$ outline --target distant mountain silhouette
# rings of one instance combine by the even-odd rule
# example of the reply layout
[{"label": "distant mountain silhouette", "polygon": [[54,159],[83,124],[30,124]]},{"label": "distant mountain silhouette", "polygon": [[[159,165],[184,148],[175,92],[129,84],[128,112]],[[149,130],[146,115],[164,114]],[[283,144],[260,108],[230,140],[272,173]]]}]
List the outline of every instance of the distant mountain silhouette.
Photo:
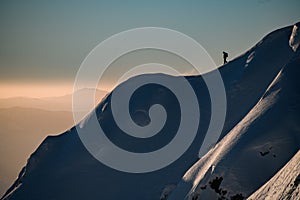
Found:
[{"label": "distant mountain silhouette", "polygon": [[[67,94],[67,95],[52,97],[37,98],[21,97],[4,98],[0,99],[0,108],[20,107],[25,108],[35,108],[52,111],[72,111],[72,94]],[[103,91],[98,89],[97,91],[96,89],[96,102],[100,102],[103,97],[108,93],[107,91]],[[90,93],[94,92],[94,90],[92,89],[86,88],[75,92],[82,96],[86,96]]]}]

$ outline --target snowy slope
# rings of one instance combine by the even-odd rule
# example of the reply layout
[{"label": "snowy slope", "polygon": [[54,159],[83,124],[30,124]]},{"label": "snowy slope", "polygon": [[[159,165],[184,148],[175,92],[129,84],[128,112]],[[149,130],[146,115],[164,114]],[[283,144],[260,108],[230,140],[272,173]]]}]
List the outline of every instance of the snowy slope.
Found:
[{"label": "snowy slope", "polygon": [[248,198],[248,200],[254,200],[259,199],[272,200],[276,199],[280,200],[287,199],[295,200],[299,199],[300,195],[300,184],[299,186],[300,180],[300,151],[298,151],[294,157],[271,179],[259,189]]},{"label": "snowy slope", "polygon": [[58,134],[73,126],[73,119],[72,112],[60,111],[48,111],[39,109],[14,107],[15,108],[0,108],[0,127],[1,125],[0,134],[0,158],[0,194],[2,195],[16,178],[21,168],[26,164],[28,156],[39,146],[41,142],[47,135]]},{"label": "snowy slope", "polygon": [[[295,134],[296,125],[298,121],[297,107],[290,112],[285,110],[284,102],[292,103],[288,97],[298,99],[293,96],[293,88],[282,87],[281,93],[268,88],[278,73],[296,55],[288,43],[293,27],[291,26],[275,31],[268,35],[254,47],[241,56],[220,68],[220,72],[224,80],[227,96],[227,112],[226,121],[222,136],[225,136],[221,142],[198,162],[198,153],[210,120],[210,101],[208,92],[201,76],[187,77],[198,97],[201,114],[201,120],[196,138],[189,149],[176,161],[163,169],[153,172],[141,174],[134,174],[117,171],[110,168],[99,162],[90,155],[82,144],[77,134],[75,127],[58,136],[47,137],[38,148],[30,157],[26,166],[15,183],[7,192],[3,199],[103,199],[107,200],[124,199],[141,199],[145,200],[162,199],[184,199],[187,193],[193,194],[199,191],[199,187],[213,175],[223,176],[229,179],[223,182],[228,189],[233,188],[246,194],[252,192],[271,177],[275,172],[285,164],[298,148],[299,141]],[[144,141],[136,140],[123,134],[113,120],[110,104],[111,94],[96,107],[98,120],[109,139],[123,148],[136,152],[142,152],[159,148],[166,144],[173,137],[180,119],[177,101],[167,88],[154,85],[144,87],[135,94],[130,109],[134,121],[138,124],[147,124],[149,120],[148,114],[149,106],[158,103],[164,106],[168,115],[167,121],[162,131],[150,140]],[[239,158],[238,153],[242,156],[250,154],[249,160],[259,160],[258,167],[266,165],[266,173],[258,171],[257,177],[252,175],[256,173],[245,174],[248,169],[246,165],[240,166],[230,158]],[[271,120],[261,125],[255,125],[258,120],[267,114],[272,116]],[[283,138],[281,126],[286,127],[288,122],[290,130]],[[164,79],[176,79],[176,77],[158,74],[159,75],[143,75],[156,77],[160,76]],[[267,156],[260,156],[258,152],[267,150],[271,148],[272,152]],[[245,182],[238,186],[232,182],[239,178]],[[90,122],[89,115],[81,125],[88,126]],[[122,84],[135,84],[135,77]],[[282,119],[281,112],[290,116]],[[246,187],[250,178],[252,185]],[[257,134],[249,134],[250,129]],[[225,135],[234,127],[235,127],[226,137]],[[267,113],[274,109],[274,114]],[[183,174],[185,179],[181,182]],[[269,95],[267,90],[272,91]],[[232,163],[237,165],[228,166]],[[196,162],[195,166],[189,168]],[[275,129],[276,134],[272,134]],[[272,155],[276,155],[276,160]],[[271,143],[267,142],[271,139]]]},{"label": "snowy slope", "polygon": [[[59,134],[64,131],[73,126],[74,122],[72,112],[72,94],[54,97],[40,98],[19,97],[0,99],[0,139],[0,154],[2,158],[0,161],[0,197],[16,178],[20,170],[26,163],[28,157],[37,147],[46,136],[54,134]],[[76,92],[79,95],[83,98],[93,91],[92,89],[85,88]],[[100,90],[96,90],[96,101],[99,102],[107,92]]]},{"label": "snowy slope", "polygon": [[174,191],[169,199],[214,199],[221,198],[226,199],[247,197],[275,174],[300,148],[300,119],[299,115],[300,111],[300,82],[298,76],[300,72],[300,56],[298,51],[291,60],[278,74],[259,101],[243,119],[212,149],[193,166],[187,172],[183,177],[182,181]]}]

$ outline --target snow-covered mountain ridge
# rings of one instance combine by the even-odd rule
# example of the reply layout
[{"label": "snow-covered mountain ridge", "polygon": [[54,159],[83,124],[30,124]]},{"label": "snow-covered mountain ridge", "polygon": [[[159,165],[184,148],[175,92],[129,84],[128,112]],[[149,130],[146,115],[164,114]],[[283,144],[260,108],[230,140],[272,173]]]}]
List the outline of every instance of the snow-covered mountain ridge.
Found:
[{"label": "snow-covered mountain ridge", "polygon": [[[247,197],[269,179],[298,151],[300,146],[299,123],[300,99],[299,80],[297,77],[300,71],[300,57],[298,51],[294,58],[280,71],[259,101],[243,119],[212,149],[193,166],[187,172],[183,177],[182,181],[174,191],[170,199],[216,199],[221,198],[226,199]],[[216,187],[211,187],[214,182],[218,183]],[[189,194],[186,196],[179,196],[182,194]]]},{"label": "snow-covered mountain ridge", "polygon": [[[290,47],[291,38],[295,36],[292,25],[270,33],[251,49],[244,54],[223,66],[219,70],[223,78],[227,96],[227,115],[220,142],[199,160],[198,153],[210,120],[210,105],[209,94],[201,76],[186,77],[198,97],[201,111],[201,119],[196,138],[188,150],[176,161],[163,169],[153,172],[141,174],[134,174],[117,171],[108,167],[94,159],[85,148],[79,138],[75,127],[58,136],[47,137],[38,148],[30,157],[27,164],[16,181],[2,199],[102,199],[106,200],[125,199],[135,200],[174,199],[241,199],[250,195],[265,183],[293,157],[300,147],[299,127],[300,121],[300,96],[298,75],[300,71],[300,61],[299,50]],[[178,105],[172,94],[166,88],[153,85],[141,89],[133,99],[131,110],[133,120],[141,124],[146,123],[150,119],[147,115],[149,106],[158,103],[164,106],[169,115],[164,128],[159,136],[140,144],[140,141],[124,136],[113,120],[110,104],[111,95],[107,96],[97,107],[96,111],[99,122],[109,138],[115,143],[125,149],[138,152],[160,148],[170,140],[177,128],[178,120]],[[122,84],[135,84],[135,78],[133,78]],[[166,75],[160,75],[167,79],[177,79]],[[88,125],[90,119],[86,117],[84,124]],[[158,76],[156,75],[142,75],[146,76]]]}]

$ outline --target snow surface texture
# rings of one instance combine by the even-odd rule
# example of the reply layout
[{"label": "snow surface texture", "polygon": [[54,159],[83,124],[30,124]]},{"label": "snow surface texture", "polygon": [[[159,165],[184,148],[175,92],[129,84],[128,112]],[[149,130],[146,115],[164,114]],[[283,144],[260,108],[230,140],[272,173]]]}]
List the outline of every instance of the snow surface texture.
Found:
[{"label": "snow surface texture", "polygon": [[[170,199],[226,199],[247,197],[271,177],[298,151],[300,138],[299,132],[300,128],[299,122],[300,102],[300,83],[298,78],[300,61],[299,52],[278,74],[259,101],[247,115],[212,149],[193,166],[187,172],[184,176],[182,181],[177,187],[171,195]],[[184,196],[187,192],[188,196]]]},{"label": "snow surface texture", "polygon": [[290,38],[289,43],[293,50],[296,51],[298,49],[300,42],[300,23],[298,23],[294,25],[292,33]]},{"label": "snow surface texture", "polygon": [[280,171],[270,180],[265,184],[258,190],[247,199],[250,200],[254,200],[259,199],[272,200],[276,199],[280,200],[289,199],[295,199],[295,200],[299,199],[300,195],[300,151],[298,151],[298,152]]},{"label": "snow surface texture", "polygon": [[[219,143],[199,160],[198,153],[210,121],[210,103],[209,94],[201,76],[187,77],[199,100],[199,105],[201,112],[201,119],[196,137],[190,148],[176,161],[163,169],[151,173],[137,174],[126,173],[114,170],[100,163],[89,154],[81,142],[74,127],[59,136],[48,136],[30,157],[27,164],[15,182],[4,195],[3,199],[46,199],[95,199],[114,200],[119,199],[138,200],[209,199],[239,199],[249,196],[270,179],[281,168],[286,164],[299,149],[300,145],[299,130],[300,97],[298,76],[300,71],[298,51],[294,52],[288,44],[294,27],[290,26],[270,33],[251,49],[236,59],[219,68],[224,81],[227,95],[227,117]],[[97,106],[96,110],[98,121],[109,139],[124,149],[136,152],[142,152],[154,150],[160,148],[172,139],[180,121],[178,103],[171,92],[166,88],[156,85],[146,85],[133,95],[130,110],[133,120],[138,124],[145,124],[149,123],[148,111],[150,106],[157,103],[163,105],[168,115],[166,123],[161,132],[149,140],[142,141],[131,138],[121,132],[113,120],[109,95]],[[88,126],[91,120],[88,115],[81,125]],[[122,84],[135,84],[134,77]],[[176,77],[162,75],[167,79],[176,79]]]}]

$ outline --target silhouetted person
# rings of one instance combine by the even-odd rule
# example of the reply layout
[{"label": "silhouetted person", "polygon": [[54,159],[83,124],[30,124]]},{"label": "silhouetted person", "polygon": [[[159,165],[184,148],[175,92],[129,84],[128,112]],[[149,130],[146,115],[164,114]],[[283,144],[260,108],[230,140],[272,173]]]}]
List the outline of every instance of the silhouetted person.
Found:
[{"label": "silhouetted person", "polygon": [[227,63],[228,53],[223,51],[223,56],[224,64],[226,64]]}]

